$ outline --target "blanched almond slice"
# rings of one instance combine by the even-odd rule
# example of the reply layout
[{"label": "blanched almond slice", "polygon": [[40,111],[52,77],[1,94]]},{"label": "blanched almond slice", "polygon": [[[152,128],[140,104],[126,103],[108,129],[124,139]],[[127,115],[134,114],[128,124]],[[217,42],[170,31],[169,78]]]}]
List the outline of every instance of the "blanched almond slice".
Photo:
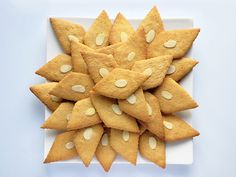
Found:
[{"label": "blanched almond slice", "polygon": [[150,30],[145,36],[146,37],[146,41],[147,43],[151,43],[155,37],[155,33],[156,34],[154,30]]},{"label": "blanched almond slice", "polygon": [[71,114],[67,114],[66,116],[66,120],[69,121],[71,117]]},{"label": "blanched almond slice", "polygon": [[102,45],[105,39],[105,34],[101,33],[97,35],[96,40],[96,45],[100,46],[101,45]]},{"label": "blanched almond slice", "polygon": [[172,128],[173,130],[173,124],[167,121],[163,121],[163,123],[166,128],[171,130]]},{"label": "blanched almond slice", "polygon": [[105,68],[100,68],[99,71],[99,75],[100,73],[101,77],[104,77],[108,75],[109,73],[109,71]]},{"label": "blanched almond slice", "polygon": [[156,139],[153,137],[149,137],[149,147],[152,149],[156,149],[157,143]]},{"label": "blanched almond slice", "polygon": [[129,132],[127,131],[123,131],[122,136],[123,140],[127,142],[129,139]]},{"label": "blanched almond slice", "polygon": [[172,99],[173,96],[170,92],[166,91],[162,91],[161,94],[163,98],[164,96],[164,98],[169,100]]},{"label": "blanched almond slice", "polygon": [[74,143],[73,142],[69,142],[65,144],[65,148],[69,150],[73,148],[74,148]]},{"label": "blanched almond slice", "polygon": [[115,114],[120,115],[122,114],[122,111],[120,109],[118,104],[112,104],[112,109]]},{"label": "blanched almond slice", "polygon": [[62,100],[63,99],[56,96],[52,95],[51,96],[51,100],[55,102],[61,102]]},{"label": "blanched almond slice", "polygon": [[93,116],[96,112],[96,110],[92,107],[88,108],[85,112],[85,115],[88,116]]},{"label": "blanched almond slice", "polygon": [[152,114],[152,107],[147,103],[146,102],[147,106],[148,114],[150,117]]},{"label": "blanched almond slice", "polygon": [[163,44],[165,46],[163,47],[170,48],[174,48],[176,46],[177,42],[174,40],[169,40]]},{"label": "blanched almond slice", "polygon": [[72,90],[76,92],[84,93],[85,91],[85,87],[81,85],[74,85],[73,87],[72,85]]},{"label": "blanched almond slice", "polygon": [[70,65],[62,65],[60,68],[60,72],[62,73],[66,73],[72,70],[72,66]]},{"label": "blanched almond slice", "polygon": [[127,57],[127,60],[130,61],[134,59],[136,54],[134,53],[136,52],[130,52]]},{"label": "blanched almond slice", "polygon": [[121,42],[126,42],[128,39],[128,34],[125,32],[121,32],[120,35]]},{"label": "blanched almond slice", "polygon": [[108,137],[107,133],[105,133],[102,138],[101,143],[103,146],[107,146],[108,144]]},{"label": "blanched almond slice", "polygon": [[126,99],[128,103],[133,104],[135,104],[137,99],[135,95],[133,94],[131,95]]},{"label": "blanched almond slice", "polygon": [[168,70],[167,73],[168,75],[174,73],[176,69],[174,65],[170,65]]},{"label": "blanched almond slice", "polygon": [[68,35],[68,40],[70,41],[74,40],[78,40],[78,37],[77,37],[73,35]]},{"label": "blanched almond slice", "polygon": [[124,79],[120,79],[116,81],[115,84],[116,87],[121,88],[126,87],[127,83],[128,82]]},{"label": "blanched almond slice", "polygon": [[92,128],[89,128],[85,129],[85,130],[83,134],[83,136],[86,140],[90,140],[92,138],[93,130]]},{"label": "blanched almond slice", "polygon": [[143,73],[144,75],[151,76],[153,71],[152,68],[148,68],[144,70]]}]

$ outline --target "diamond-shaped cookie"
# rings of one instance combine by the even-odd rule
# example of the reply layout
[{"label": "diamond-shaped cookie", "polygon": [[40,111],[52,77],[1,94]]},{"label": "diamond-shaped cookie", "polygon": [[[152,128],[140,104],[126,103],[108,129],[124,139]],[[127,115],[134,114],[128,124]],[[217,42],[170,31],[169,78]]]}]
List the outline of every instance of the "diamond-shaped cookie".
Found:
[{"label": "diamond-shaped cookie", "polygon": [[78,24],[72,22],[57,18],[50,18],[50,21],[53,29],[57,37],[57,38],[65,52],[65,53],[70,54],[70,44],[69,37],[73,36],[74,37],[78,38],[79,41],[82,42],[85,34],[85,32],[82,26]]},{"label": "diamond-shaped cookie", "polygon": [[74,101],[82,100],[81,99],[89,97],[89,92],[92,88],[94,84],[92,80],[88,75],[80,73],[71,72],[66,76],[51,90],[50,94],[54,94],[53,95],[69,100]]},{"label": "diamond-shaped cookie", "polygon": [[128,70],[117,68],[111,71],[108,75],[101,80],[94,86],[94,90],[98,93],[105,96],[113,98],[121,99],[125,99],[129,97],[133,92],[137,90],[140,86],[149,76],[136,72]]},{"label": "diamond-shaped cookie", "polygon": [[114,51],[123,44],[121,43],[115,43],[117,44],[110,45],[102,48],[96,49],[96,52],[103,53],[109,55],[109,54],[114,55]]},{"label": "diamond-shaped cookie", "polygon": [[182,87],[176,82],[172,79],[171,78],[167,78],[163,81],[162,85],[157,88],[154,92],[154,94],[157,98],[160,105],[161,112],[165,113],[167,114],[194,108],[198,106],[197,104],[191,97],[184,89],[183,87]]},{"label": "diamond-shaped cookie", "polygon": [[142,88],[145,90],[157,87],[158,86],[161,84],[172,61],[173,57],[170,55],[163,55],[165,56],[155,57],[150,59],[137,61],[134,64],[132,68],[133,71],[140,72],[150,77],[142,84]]},{"label": "diamond-shaped cookie", "polygon": [[110,34],[109,39],[110,44],[113,44],[121,42],[126,42],[128,40],[129,36],[133,34],[134,33],[134,29],[133,28],[127,19],[120,13],[118,13],[116,17],[112,26]]},{"label": "diamond-shaped cookie", "polygon": [[164,31],[159,34],[153,41],[149,46],[148,49],[147,54],[149,59],[150,58],[165,55],[171,55],[176,59],[183,57],[188,51],[192,45],[192,44],[200,31],[200,29],[195,28],[197,29],[192,29],[174,30]]},{"label": "diamond-shaped cookie", "polygon": [[84,44],[94,49],[101,48],[105,46],[108,46],[109,43],[108,38],[109,40],[109,35],[112,25],[112,23],[107,14],[104,10],[100,13],[100,14],[95,20],[89,29],[86,33],[84,39]]}]

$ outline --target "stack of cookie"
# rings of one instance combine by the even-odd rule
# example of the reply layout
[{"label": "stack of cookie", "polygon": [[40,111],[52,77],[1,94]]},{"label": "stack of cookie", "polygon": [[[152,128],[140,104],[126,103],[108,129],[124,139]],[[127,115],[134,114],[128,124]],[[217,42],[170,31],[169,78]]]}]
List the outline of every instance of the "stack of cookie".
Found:
[{"label": "stack of cookie", "polygon": [[44,162],[46,163],[73,158],[79,155],[85,166],[89,166],[94,154],[105,170],[108,171],[117,155],[121,156],[132,164],[136,164],[138,151],[145,158],[165,169],[166,164],[165,143],[171,142],[198,136],[199,132],[173,113],[189,109],[196,108],[197,104],[186,91],[177,83],[199,62],[185,56],[199,32],[199,29],[165,30],[163,23],[156,7],[153,7],[136,30],[132,27],[127,19],[120,12],[112,23],[105,10],[98,16],[86,33],[81,25],[61,19],[51,18],[50,22],[59,42],[65,53],[60,54],[36,71],[36,73],[51,82],[32,86],[30,89],[52,112],[51,116],[43,123],[42,128],[60,130],[64,132],[58,134]]}]

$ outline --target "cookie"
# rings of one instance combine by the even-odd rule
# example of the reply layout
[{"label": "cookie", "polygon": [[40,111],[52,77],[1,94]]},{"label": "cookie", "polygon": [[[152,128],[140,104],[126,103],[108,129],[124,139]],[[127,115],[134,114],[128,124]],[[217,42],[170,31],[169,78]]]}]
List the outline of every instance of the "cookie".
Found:
[{"label": "cookie", "polygon": [[90,127],[78,130],[75,136],[74,141],[75,146],[78,154],[81,159],[86,167],[89,166],[90,163],[95,153],[97,147],[99,143],[101,138],[104,131],[102,126],[103,125],[99,124]]},{"label": "cookie", "polygon": [[65,132],[67,129],[67,124],[69,119],[70,119],[73,107],[74,107],[74,104],[70,102],[62,102],[59,106],[48,118],[41,127],[41,128],[48,129],[64,130]]},{"label": "cookie", "polygon": [[135,165],[137,165],[136,164],[138,149],[139,134],[126,131],[117,130],[115,129],[111,129],[110,139],[110,143],[113,149],[120,155],[125,159],[131,163]]},{"label": "cookie", "polygon": [[155,96],[148,92],[144,92],[145,98],[150,107],[150,109],[152,113],[152,121],[148,122],[140,122],[144,127],[154,134],[160,139],[164,140],[165,135],[163,123],[163,119],[161,114],[159,104],[157,98]]},{"label": "cookie", "polygon": [[47,79],[47,80],[54,81],[59,81],[63,79],[65,75],[71,72],[72,71],[72,67],[71,58],[69,55],[64,54],[60,54],[51,60],[35,72],[37,74]]},{"label": "cookie", "polygon": [[165,142],[164,142],[151,133],[147,131],[146,131],[140,136],[139,143],[139,150],[141,155],[145,158],[156,164],[162,168],[165,168],[166,166],[166,149]]},{"label": "cookie", "polygon": [[67,128],[68,130],[72,130],[79,129],[87,127],[101,123],[101,120],[98,115],[94,107],[91,102],[90,98],[86,98],[76,102],[72,112],[70,120],[68,122]]},{"label": "cookie", "polygon": [[112,164],[116,157],[116,153],[113,149],[110,144],[110,141],[108,129],[107,128],[103,135],[97,148],[95,154],[97,159],[102,166],[105,171],[108,172]]},{"label": "cookie", "polygon": [[96,52],[103,53],[109,55],[109,54],[114,55],[114,51],[123,44],[121,43],[115,43],[117,44],[110,45],[102,48],[96,49]]},{"label": "cookie", "polygon": [[164,26],[161,18],[157,8],[154,6],[149,12],[146,16],[142,21],[140,25],[137,30],[144,30],[145,32],[145,39],[147,44],[153,43],[151,42],[157,37],[160,32],[164,30]]},{"label": "cookie", "polygon": [[38,84],[30,87],[31,92],[46,106],[52,111],[55,111],[61,103],[62,99],[53,95],[49,94],[49,93],[54,87],[58,85],[58,83],[56,82],[48,82],[50,83]]},{"label": "cookie", "polygon": [[119,100],[118,101],[120,109],[126,113],[136,118],[137,119],[141,120],[145,122],[151,121],[152,120],[152,116],[150,113],[144,96],[143,91],[140,87],[139,89],[129,96],[127,99]]},{"label": "cookie", "polygon": [[122,43],[122,45],[114,50],[114,54],[113,55],[119,67],[126,69],[131,69],[135,61],[146,59],[146,55],[147,53],[145,37],[144,31],[140,30],[131,35],[126,42]]},{"label": "cookie", "polygon": [[44,163],[48,163],[58,161],[71,159],[72,158],[78,156],[78,155],[73,142],[74,136],[76,132],[74,131],[68,131],[70,132],[66,132],[60,133],[60,134],[56,136],[55,141],[54,141],[52,146],[45,160],[44,159]]},{"label": "cookie", "polygon": [[73,36],[74,37],[79,38],[77,39],[81,42],[83,42],[84,34],[85,36],[85,31],[81,25],[68,21],[62,19],[56,18],[50,18],[50,21],[53,29],[57,37],[57,38],[61,45],[64,50],[65,53],[70,54],[71,50],[70,49],[70,44],[69,37]]},{"label": "cookie", "polygon": [[150,77],[142,84],[142,88],[145,90],[157,87],[158,86],[162,83],[164,78],[171,63],[173,58],[171,55],[163,55],[165,56],[155,57],[150,59],[137,61],[134,64],[132,68],[133,71],[140,72]]},{"label": "cookie", "polygon": [[134,33],[134,29],[133,28],[127,19],[120,13],[118,13],[116,17],[112,26],[109,38],[109,43],[112,44],[118,43],[121,42],[126,42],[128,40],[129,36],[133,34]]},{"label": "cookie", "polygon": [[116,100],[99,95],[93,92],[90,95],[92,102],[99,115],[99,116],[103,122],[106,126],[107,127],[112,128],[129,131],[134,132],[139,132],[139,128],[135,119],[121,111],[116,101]]},{"label": "cookie", "polygon": [[108,75],[110,71],[111,71],[118,66],[112,55],[109,55],[101,53],[93,52],[86,52],[81,54],[83,54],[83,57],[88,67],[88,71],[91,77],[95,83],[99,82],[102,78]]},{"label": "cookie", "polygon": [[71,72],[62,79],[50,92],[50,94],[63,98],[68,100],[75,101],[81,100],[81,99],[89,97],[89,91],[93,88],[94,84],[92,80],[89,75],[84,74],[80,73]]},{"label": "cookie", "polygon": [[100,14],[95,20],[89,29],[86,33],[84,39],[84,44],[94,49],[101,48],[109,45],[109,40],[108,42],[109,36],[109,35],[112,25],[112,23],[107,14],[104,10],[100,13]]},{"label": "cookie", "polygon": [[165,31],[161,32],[153,41],[149,46],[148,49],[147,54],[149,59],[150,58],[165,55],[172,55],[174,59],[177,59],[185,56],[185,55],[188,51],[192,45],[197,36],[200,31],[201,30],[197,28],[195,29],[173,30]]},{"label": "cookie", "polygon": [[189,124],[179,117],[174,115],[163,115],[163,124],[165,128],[165,141],[171,142],[176,141],[177,141],[194,137],[200,135],[200,133],[191,126]]},{"label": "cookie", "polygon": [[161,86],[154,90],[154,94],[157,98],[159,102],[161,110],[162,113],[168,114],[176,112],[194,108],[198,107],[197,103],[193,100],[189,94],[185,91],[183,87],[182,87],[176,82],[173,79],[169,78],[165,78]]},{"label": "cookie", "polygon": [[82,44],[76,39],[73,39],[72,37],[71,42],[71,58],[73,69],[74,72],[85,73],[83,74],[88,74],[87,67],[87,66],[84,60],[82,54],[81,56],[81,51],[83,50],[87,50],[87,47],[89,51],[90,49],[90,48]]},{"label": "cookie", "polygon": [[125,99],[129,97],[133,92],[137,90],[140,86],[140,85],[149,77],[145,75],[140,73],[128,70],[117,68],[111,71],[107,76],[102,79],[95,85],[93,89],[98,93],[105,96],[112,98],[121,99]]},{"label": "cookie", "polygon": [[191,58],[182,58],[178,60],[174,60],[171,64],[167,72],[167,73],[166,77],[171,78],[176,81],[178,81],[180,80],[192,70],[194,66],[198,64],[198,61],[194,60]]}]

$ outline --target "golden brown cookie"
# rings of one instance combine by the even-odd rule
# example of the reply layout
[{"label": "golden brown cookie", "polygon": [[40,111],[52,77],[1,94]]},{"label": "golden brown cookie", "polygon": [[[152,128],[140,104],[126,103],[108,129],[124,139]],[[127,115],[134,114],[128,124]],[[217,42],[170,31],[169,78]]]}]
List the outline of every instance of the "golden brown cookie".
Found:
[{"label": "golden brown cookie", "polygon": [[74,107],[74,103],[68,102],[62,102],[59,106],[48,118],[41,127],[42,128],[48,129],[65,130],[63,131],[67,130],[67,124],[69,119],[70,119],[73,107]]},{"label": "golden brown cookie", "polygon": [[109,55],[101,53],[93,52],[86,52],[81,54],[83,54],[83,57],[88,67],[88,71],[91,77],[95,83],[99,82],[102,78],[108,75],[110,71],[111,71],[118,66],[112,55]]},{"label": "golden brown cookie", "polygon": [[114,50],[114,54],[113,55],[119,67],[126,69],[131,69],[135,61],[142,60],[146,59],[146,54],[147,52],[145,39],[145,35],[143,30],[140,30],[131,35],[128,39],[127,42],[122,43],[122,45]]},{"label": "golden brown cookie", "polygon": [[145,75],[140,73],[128,70],[117,68],[115,69],[114,69],[105,77],[101,80],[94,86],[94,90],[98,93],[105,96],[113,98],[121,99],[125,99],[130,96],[133,92],[137,90],[140,85],[149,77]]},{"label": "golden brown cookie", "polygon": [[74,101],[82,100],[81,99],[89,97],[89,92],[92,88],[94,85],[93,81],[92,80],[89,76],[90,75],[79,73],[72,72],[67,75],[51,90],[50,94],[54,94],[53,95],[69,100]]},{"label": "golden brown cookie", "polygon": [[137,61],[134,64],[132,68],[133,71],[140,72],[150,77],[142,84],[142,88],[145,90],[157,87],[158,86],[162,83],[168,69],[172,61],[173,57],[170,55],[163,55],[165,56],[155,57],[150,59]]},{"label": "golden brown cookie", "polygon": [[72,37],[71,42],[71,57],[73,69],[74,72],[77,72],[86,74],[88,73],[87,68],[87,66],[84,60],[82,54],[81,56],[81,51],[91,50],[90,49],[90,48],[82,44],[76,39],[73,39]]},{"label": "golden brown cookie", "polygon": [[163,113],[167,114],[194,108],[198,107],[197,103],[193,100],[189,94],[185,91],[183,87],[182,87],[176,82],[173,79],[169,78],[165,78],[161,86],[157,88],[154,92],[154,94],[157,98],[159,102],[161,110]]},{"label": "golden brown cookie", "polygon": [[110,34],[109,39],[110,44],[113,44],[121,42],[126,42],[128,40],[129,36],[133,34],[134,33],[134,29],[133,28],[127,19],[120,13],[118,13],[116,17],[112,26]]},{"label": "golden brown cookie", "polygon": [[164,30],[164,26],[161,18],[157,8],[154,6],[149,12],[146,16],[142,21],[139,27],[138,26],[138,30],[144,30],[145,32],[145,39],[147,43],[148,44],[149,44],[157,37],[160,32]]},{"label": "golden brown cookie", "polygon": [[70,159],[74,157],[78,156],[76,149],[75,149],[73,141],[75,133],[77,133],[74,131],[68,131],[70,132],[66,132],[60,133],[60,134],[56,136],[55,141],[54,141],[52,146],[45,160],[44,159],[44,163],[48,163],[57,161]]},{"label": "golden brown cookie", "polygon": [[171,142],[176,141],[177,141],[194,137],[200,135],[200,133],[191,126],[189,124],[179,117],[174,115],[163,115],[163,122],[165,129],[165,141]]},{"label": "golden brown cookie", "polygon": [[109,54],[114,55],[114,51],[123,44],[121,43],[115,43],[117,44],[110,45],[102,48],[96,49],[96,52],[103,53],[109,55]]},{"label": "golden brown cookie", "polygon": [[152,116],[148,110],[149,110],[144,96],[143,91],[140,87],[139,89],[132,94],[126,99],[120,100],[118,100],[119,106],[121,109],[121,110],[130,115],[136,118],[145,122],[151,121],[152,120]]},{"label": "golden brown cookie", "polygon": [[109,35],[112,25],[112,23],[107,14],[104,10],[100,13],[100,14],[95,20],[89,29],[86,33],[84,39],[84,43],[88,46],[94,49],[101,48],[109,45],[109,40],[108,42],[109,36]]},{"label": "golden brown cookie", "polygon": [[166,166],[166,149],[165,142],[164,142],[151,133],[147,131],[146,131],[140,136],[139,143],[139,150],[141,155],[159,166],[162,168],[165,168]]},{"label": "golden brown cookie", "polygon": [[68,122],[67,129],[69,130],[73,130],[87,127],[101,123],[101,120],[98,115],[94,107],[91,102],[90,98],[86,98],[76,102],[72,112],[70,120]]},{"label": "golden brown cookie", "polygon": [[154,134],[159,138],[163,140],[166,138],[164,138],[165,136],[163,123],[163,119],[160,110],[159,104],[157,98],[155,96],[148,92],[145,92],[144,94],[147,102],[149,104],[152,115],[152,121],[148,122],[140,122],[144,127]]},{"label": "golden brown cookie", "polygon": [[70,44],[69,37],[76,37],[81,42],[83,42],[83,37],[84,39],[85,32],[82,26],[78,24],[72,22],[57,18],[50,18],[50,21],[53,29],[57,37],[57,38],[65,52],[65,53],[70,54]]},{"label": "golden brown cookie", "polygon": [[89,166],[90,163],[94,155],[101,138],[104,131],[102,126],[103,125],[99,124],[90,127],[78,130],[75,136],[74,141],[75,146],[79,156],[83,162],[86,167]]},{"label": "golden brown cookie", "polygon": [[149,59],[150,58],[165,55],[171,55],[176,59],[183,57],[188,51],[192,45],[192,44],[200,31],[201,30],[196,28],[197,29],[172,30],[166,31],[161,32],[153,41],[149,46],[148,49],[147,54]]},{"label": "golden brown cookie", "polygon": [[166,77],[171,78],[176,81],[178,81],[180,80],[192,70],[194,66],[198,64],[198,61],[194,60],[191,58],[182,58],[178,60],[174,60],[171,64],[167,72],[167,73]]},{"label": "golden brown cookie", "polygon": [[72,67],[71,58],[69,55],[63,54],[61,54],[57,56],[44,65],[39,69],[35,72],[37,74],[47,79],[47,80],[54,81],[59,81],[63,79],[65,75],[72,71]]},{"label": "golden brown cookie", "polygon": [[30,87],[31,92],[46,106],[52,111],[56,110],[57,108],[60,104],[62,100],[62,99],[53,95],[50,95],[49,92],[59,83],[55,82],[48,82],[50,83],[38,84]]},{"label": "golden brown cookie", "polygon": [[106,126],[107,127],[112,128],[129,131],[134,132],[139,132],[139,128],[135,119],[121,111],[116,101],[116,100],[102,96],[92,92],[90,95],[92,102],[98,113],[101,119]]},{"label": "golden brown cookie", "polygon": [[138,149],[139,134],[126,131],[117,130],[115,129],[111,129],[110,139],[110,143],[113,149],[125,159],[131,163],[135,165],[137,165],[136,164]]},{"label": "golden brown cookie", "polygon": [[97,159],[100,163],[105,171],[108,172],[112,164],[116,157],[116,153],[110,145],[110,141],[108,129],[107,128],[103,135],[97,148],[95,154]]}]

